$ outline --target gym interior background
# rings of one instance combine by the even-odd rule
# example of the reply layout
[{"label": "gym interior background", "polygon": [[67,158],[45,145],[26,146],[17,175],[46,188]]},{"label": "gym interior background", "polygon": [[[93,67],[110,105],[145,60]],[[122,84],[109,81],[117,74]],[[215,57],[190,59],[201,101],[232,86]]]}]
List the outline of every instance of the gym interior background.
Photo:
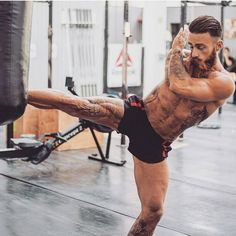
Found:
[{"label": "gym interior background", "polygon": [[[53,153],[49,159],[41,165],[36,166],[18,161],[0,163],[1,178],[7,176],[2,182],[1,187],[3,199],[0,203],[0,235],[125,235],[139,208],[132,173],[132,162],[130,154],[120,145],[120,135],[113,134],[111,147],[112,151],[111,158],[126,160],[128,162],[122,168],[89,161],[86,156],[97,151],[92,136],[89,132],[82,133]],[[29,81],[28,88],[35,89],[51,88],[66,91],[65,82],[66,77],[73,77],[76,90],[80,96],[94,96],[109,92],[121,96],[123,29],[123,14],[124,2],[118,1],[96,1],[50,2],[34,1],[33,12],[30,59]],[[171,186],[168,197],[166,214],[158,228],[160,236],[192,235],[197,236],[229,236],[236,235],[236,177],[235,166],[236,108],[231,97],[223,108],[221,114],[217,113],[205,122],[205,127],[195,127],[185,133],[184,138],[175,142],[174,150],[169,159],[171,171]],[[181,25],[181,1],[129,1],[129,19],[132,36],[129,40],[130,53],[128,75],[128,91],[145,97],[156,84],[164,78],[164,70],[165,58],[173,39]],[[32,108],[27,109],[26,114],[14,123],[13,130],[14,137],[31,135],[37,138],[43,133],[61,131],[77,120],[56,111],[43,111],[39,112]],[[228,2],[224,8],[224,30],[235,32],[230,36],[225,34],[224,45],[230,48],[231,56],[236,57],[236,2],[224,1],[209,1],[217,5],[208,5],[189,1],[187,8],[186,24],[199,15],[211,15],[221,20],[221,2]],[[7,126],[0,126],[0,148],[6,148],[8,143]],[[106,144],[106,134],[97,134],[102,147]],[[21,219],[26,226],[22,230]],[[104,37],[107,37],[107,45],[104,44]],[[4,217],[5,212],[8,218]]]}]

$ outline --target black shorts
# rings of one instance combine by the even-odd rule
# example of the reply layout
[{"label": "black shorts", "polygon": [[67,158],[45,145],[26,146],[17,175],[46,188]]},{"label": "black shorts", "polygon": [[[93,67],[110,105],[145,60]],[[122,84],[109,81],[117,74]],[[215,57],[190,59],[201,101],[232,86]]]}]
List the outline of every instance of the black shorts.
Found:
[{"label": "black shorts", "polygon": [[127,99],[124,103],[125,109],[124,115],[119,125],[118,130],[119,132],[128,136],[129,138],[129,145],[128,150],[136,157],[142,161],[148,163],[157,163],[163,161],[168,155],[168,153],[171,149],[170,144],[172,143],[166,141],[157,133],[155,131],[150,124],[149,120],[148,120],[147,116],[142,99],[138,98],[138,97],[134,95]]}]

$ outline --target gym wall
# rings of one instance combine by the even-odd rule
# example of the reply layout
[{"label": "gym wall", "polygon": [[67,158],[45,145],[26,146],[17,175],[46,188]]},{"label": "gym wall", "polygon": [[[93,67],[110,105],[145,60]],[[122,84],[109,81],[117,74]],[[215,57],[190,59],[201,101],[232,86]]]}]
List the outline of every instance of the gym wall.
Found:
[{"label": "gym wall", "polygon": [[29,88],[34,89],[40,89],[47,88],[48,82],[47,83],[48,77],[48,17],[49,19],[48,12],[48,4],[46,3],[34,2],[33,4],[32,27],[31,36],[30,59],[29,77],[28,84]]},{"label": "gym wall", "polygon": [[[55,1],[53,4],[53,32],[52,75],[52,88],[65,91],[65,76],[73,76],[76,84],[77,89],[80,95],[92,95],[101,94],[103,90],[103,59],[104,35],[105,1],[91,1],[59,2]],[[142,44],[144,48],[144,88],[143,95],[148,94],[152,88],[164,78],[164,61],[166,53],[166,5],[165,1],[157,2],[130,1],[130,7],[138,7],[143,8],[142,35]],[[29,88],[47,88],[48,71],[48,3],[42,3],[34,2],[33,21],[31,48],[31,56],[30,69]],[[91,14],[88,18],[92,23],[92,28],[86,28],[86,24],[81,24],[81,22],[75,22],[73,15],[75,11],[80,12],[81,17],[85,12],[81,12],[81,10],[86,10],[86,14]]]}]

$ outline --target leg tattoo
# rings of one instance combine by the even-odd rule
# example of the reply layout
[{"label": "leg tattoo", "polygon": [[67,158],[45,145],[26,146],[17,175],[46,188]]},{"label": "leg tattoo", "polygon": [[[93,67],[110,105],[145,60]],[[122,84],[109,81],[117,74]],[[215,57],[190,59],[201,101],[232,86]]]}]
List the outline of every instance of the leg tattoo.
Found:
[{"label": "leg tattoo", "polygon": [[141,219],[138,218],[135,222],[130,231],[128,234],[128,236],[150,236],[152,235],[154,230],[152,226],[150,230],[150,225],[148,228],[147,222],[145,220]]},{"label": "leg tattoo", "polygon": [[81,98],[76,96],[68,95],[65,93],[48,89],[49,90],[34,90],[28,91],[28,103],[39,108],[46,109],[58,109],[63,111],[72,116],[78,117],[83,119],[87,119],[93,122],[100,124],[105,125],[114,129],[117,129],[119,123],[123,115],[124,109],[123,102],[121,99],[107,98],[97,97]]}]

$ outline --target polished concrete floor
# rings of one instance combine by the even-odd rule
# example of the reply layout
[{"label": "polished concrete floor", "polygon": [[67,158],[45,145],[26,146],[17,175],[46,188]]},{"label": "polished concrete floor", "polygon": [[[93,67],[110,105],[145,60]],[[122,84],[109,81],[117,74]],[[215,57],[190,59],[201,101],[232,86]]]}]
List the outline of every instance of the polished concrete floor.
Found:
[{"label": "polished concrete floor", "polygon": [[[0,236],[72,236],[76,235],[83,236],[125,236],[139,212],[140,208],[133,175],[133,165],[131,155],[123,148],[119,147],[120,136],[114,134],[112,142],[111,159],[116,160],[124,159],[128,162],[123,168],[88,160],[87,156],[97,151],[93,149],[61,152],[54,152],[47,161],[37,166],[20,161],[9,162],[0,161]],[[208,125],[220,125],[221,129],[206,129],[194,127],[185,132],[183,141],[176,141],[173,145],[174,150],[170,154],[168,160],[171,172],[169,189],[165,205],[165,214],[154,234],[160,236],[181,236],[185,235],[200,236],[236,236],[236,106],[228,104],[223,107],[223,112],[220,117],[216,114],[203,124]]]}]

